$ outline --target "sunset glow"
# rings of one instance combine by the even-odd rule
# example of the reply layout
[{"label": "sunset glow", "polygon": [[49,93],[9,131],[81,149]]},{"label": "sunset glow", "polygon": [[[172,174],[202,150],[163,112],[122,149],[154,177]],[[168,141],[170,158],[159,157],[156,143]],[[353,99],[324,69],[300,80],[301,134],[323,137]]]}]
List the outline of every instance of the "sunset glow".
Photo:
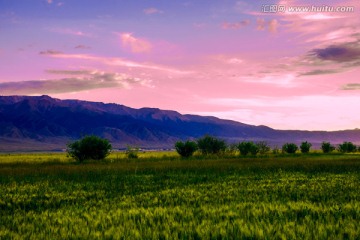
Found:
[{"label": "sunset glow", "polygon": [[[0,4],[0,95],[46,95],[62,99],[75,99],[122,104],[133,108],[150,107],[174,110],[184,114],[209,115],[255,125],[265,125],[278,129],[323,130],[338,130],[360,128],[360,116],[357,106],[360,101],[360,4],[358,0],[343,1],[329,0],[253,1],[207,0],[186,1],[168,0],[151,1],[147,0],[38,0],[24,1],[2,0]],[[297,5],[308,8],[296,9]]]}]

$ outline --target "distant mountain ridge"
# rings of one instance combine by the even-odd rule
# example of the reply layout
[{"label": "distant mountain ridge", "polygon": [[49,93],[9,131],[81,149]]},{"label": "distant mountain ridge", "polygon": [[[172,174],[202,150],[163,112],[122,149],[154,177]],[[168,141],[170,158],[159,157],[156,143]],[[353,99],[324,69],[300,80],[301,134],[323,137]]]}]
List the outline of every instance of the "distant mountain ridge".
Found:
[{"label": "distant mountain ridge", "polygon": [[99,102],[92,102],[76,100],[61,100],[45,96],[0,96],[0,151],[31,151],[36,150],[43,151],[64,149],[67,143],[86,135],[94,134],[109,139],[115,148],[125,148],[128,144],[146,148],[172,148],[177,140],[195,139],[207,134],[222,138],[229,142],[236,142],[244,140],[258,141],[263,140],[278,146],[289,141],[298,143],[306,140],[318,144],[324,141],[330,141],[334,143],[339,143],[343,141],[352,141],[360,144],[360,130],[349,130],[332,132],[320,131],[309,131],[277,130],[264,126],[255,126],[229,120],[225,120],[214,117],[207,117],[187,114],[183,115],[175,111],[152,108],[146,108],[136,109],[116,104],[106,104]]}]

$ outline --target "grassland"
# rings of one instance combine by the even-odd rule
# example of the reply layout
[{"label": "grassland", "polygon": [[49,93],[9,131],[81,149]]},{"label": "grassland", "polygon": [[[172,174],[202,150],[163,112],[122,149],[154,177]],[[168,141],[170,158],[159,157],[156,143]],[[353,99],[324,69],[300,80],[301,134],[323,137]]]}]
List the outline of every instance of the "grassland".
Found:
[{"label": "grassland", "polygon": [[195,158],[186,161],[178,158],[175,153],[141,153],[139,159],[130,160],[120,153],[114,153],[105,161],[79,164],[72,161],[63,154],[0,154],[0,239],[360,239],[360,155],[352,154],[345,155],[333,154],[282,155],[251,158],[230,157],[226,158],[219,157]]}]

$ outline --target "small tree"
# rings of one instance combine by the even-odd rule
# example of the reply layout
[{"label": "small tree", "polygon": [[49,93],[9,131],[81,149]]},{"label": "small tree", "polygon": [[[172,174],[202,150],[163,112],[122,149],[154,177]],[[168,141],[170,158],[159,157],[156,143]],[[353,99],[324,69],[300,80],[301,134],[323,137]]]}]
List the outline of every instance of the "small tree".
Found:
[{"label": "small tree", "polygon": [[259,141],[261,142],[257,142],[256,144],[259,150],[259,153],[262,155],[268,153],[271,149],[269,145],[268,145],[266,141]]},{"label": "small tree", "polygon": [[226,144],[224,140],[221,140],[211,136],[207,135],[197,140],[197,143],[198,147],[202,154],[206,155],[209,154],[216,154],[223,153],[226,149]]},{"label": "small tree", "polygon": [[351,142],[344,142],[341,144],[339,144],[338,149],[340,152],[345,153],[355,152],[357,151],[357,147]]},{"label": "small tree", "polygon": [[296,144],[292,143],[287,143],[282,146],[282,151],[290,154],[294,154],[298,149],[298,146]]},{"label": "small tree", "polygon": [[332,146],[330,142],[322,142],[321,148],[324,153],[329,153],[335,150],[335,147],[333,145]]},{"label": "small tree", "polygon": [[240,152],[241,155],[246,156],[250,151],[250,142],[242,141],[244,142],[240,142],[237,147]]},{"label": "small tree", "polygon": [[106,139],[102,139],[96,136],[92,135],[93,136],[87,136],[83,138],[80,140],[74,142],[67,145],[67,152],[69,156],[80,162],[82,162],[85,160],[101,160],[103,159],[110,154],[112,147],[108,140]]},{"label": "small tree", "polygon": [[238,144],[238,150],[239,150],[241,155],[245,156],[249,153],[253,154],[251,155],[256,155],[259,151],[259,147],[257,145],[250,141],[244,141]]},{"label": "small tree", "polygon": [[309,153],[310,149],[312,145],[312,144],[306,141],[304,142],[302,142],[300,146],[300,149],[302,153]]},{"label": "small tree", "polygon": [[179,141],[175,143],[175,148],[178,153],[179,154],[183,157],[187,158],[188,157],[192,156],[194,152],[198,149],[196,142],[192,141],[186,141],[185,143],[180,141]]}]

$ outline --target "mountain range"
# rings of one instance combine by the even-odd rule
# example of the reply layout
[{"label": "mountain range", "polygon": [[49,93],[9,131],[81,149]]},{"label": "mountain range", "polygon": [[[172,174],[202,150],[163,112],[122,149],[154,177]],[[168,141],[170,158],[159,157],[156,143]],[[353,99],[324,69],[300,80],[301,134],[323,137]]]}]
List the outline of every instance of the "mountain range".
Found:
[{"label": "mountain range", "polygon": [[209,116],[202,116],[186,114],[181,114],[175,111],[152,108],[144,108],[136,109],[116,104],[106,104],[99,102],[94,102],[75,100],[61,100],[45,96],[0,96],[0,151],[42,151],[61,150],[66,148],[66,144],[87,135],[94,134],[108,139],[112,144],[114,148],[124,148],[128,145],[154,149],[167,148],[173,148],[175,142],[179,140],[196,139],[207,134],[224,139],[229,143],[246,140],[259,141],[266,141],[270,144],[280,146],[286,142],[299,143],[304,140],[311,142],[315,146],[319,146],[322,141],[329,141],[335,144],[345,141],[350,141],[360,144],[360,129],[328,132],[321,131],[276,130],[265,126],[256,126]]}]

